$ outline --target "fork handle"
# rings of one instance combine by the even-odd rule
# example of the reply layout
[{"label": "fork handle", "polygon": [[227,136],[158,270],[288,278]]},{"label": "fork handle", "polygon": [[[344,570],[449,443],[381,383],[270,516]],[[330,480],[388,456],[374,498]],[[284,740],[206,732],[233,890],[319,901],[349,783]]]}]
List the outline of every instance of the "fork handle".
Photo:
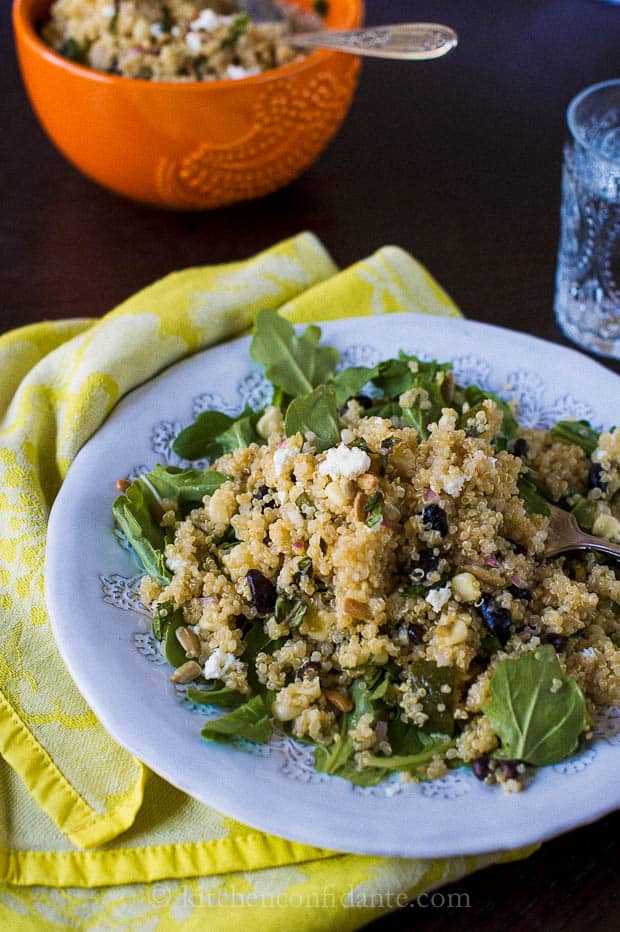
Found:
[{"label": "fork handle", "polygon": [[288,44],[298,47],[310,47],[327,48],[364,56],[408,60],[427,60],[441,57],[457,45],[458,38],[454,30],[444,25],[432,23],[408,23],[386,26],[342,31],[330,30],[314,33],[302,33],[285,37]]},{"label": "fork handle", "polygon": [[620,544],[616,544],[605,539],[582,532],[571,540],[563,547],[561,552],[567,552],[573,550],[593,550],[620,559]]}]

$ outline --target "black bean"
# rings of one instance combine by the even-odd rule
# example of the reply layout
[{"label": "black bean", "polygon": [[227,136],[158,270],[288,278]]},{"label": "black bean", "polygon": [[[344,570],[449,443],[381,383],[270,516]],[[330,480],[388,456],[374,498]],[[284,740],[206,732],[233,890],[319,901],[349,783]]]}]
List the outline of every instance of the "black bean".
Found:
[{"label": "black bean", "polygon": [[445,510],[439,505],[435,503],[425,507],[423,514],[423,523],[427,528],[438,531],[443,538],[448,534],[448,523]]},{"label": "black bean", "polygon": [[502,646],[506,644],[510,636],[511,619],[510,612],[505,608],[499,605],[492,596],[484,595],[477,607],[486,626],[494,637],[495,636]]},{"label": "black bean", "polygon": [[423,644],[424,636],[425,631],[422,625],[414,623],[409,623],[400,626],[399,630],[405,633],[409,641],[414,644]]},{"label": "black bean", "polygon": [[520,587],[514,584],[513,584],[508,587],[508,591],[512,594],[514,598],[528,601],[532,599],[532,594],[530,590],[526,588]]},{"label": "black bean", "polygon": [[277,595],[275,585],[264,574],[257,570],[252,569],[248,572],[246,577],[251,593],[251,600],[252,604],[260,614],[268,613],[274,609]]},{"label": "black bean", "polygon": [[540,637],[541,644],[551,644],[557,653],[562,652],[565,648],[568,640],[567,637],[553,632],[548,632]]},{"label": "black bean", "polygon": [[505,760],[497,760],[497,768],[506,779],[516,779],[518,775],[517,766],[515,761]]},{"label": "black bean", "polygon": [[429,574],[437,571],[440,557],[435,555],[430,549],[422,549],[420,553],[418,560],[411,562],[408,573],[410,580],[415,584],[424,582]]},{"label": "black bean", "polygon": [[261,502],[261,510],[263,511],[268,508],[272,508],[276,507],[276,503],[274,499],[274,493],[267,485],[260,485],[254,494],[254,499]]},{"label": "black bean", "polygon": [[488,757],[483,756],[472,760],[472,770],[477,779],[484,781],[490,772],[490,766]]},{"label": "black bean", "polygon": [[588,482],[590,490],[591,489],[597,488],[604,492],[607,492],[607,483],[602,480],[602,466],[598,463],[591,463],[589,471]]},{"label": "black bean", "polygon": [[517,457],[522,458],[526,457],[528,452],[528,446],[527,442],[524,438],[520,437],[515,440],[511,451],[513,455]]}]

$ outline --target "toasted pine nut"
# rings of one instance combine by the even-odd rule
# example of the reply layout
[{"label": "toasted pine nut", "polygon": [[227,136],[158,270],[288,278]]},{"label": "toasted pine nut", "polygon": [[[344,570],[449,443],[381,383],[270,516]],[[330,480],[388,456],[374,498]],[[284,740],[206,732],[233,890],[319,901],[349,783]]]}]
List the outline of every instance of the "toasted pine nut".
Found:
[{"label": "toasted pine nut", "polygon": [[357,481],[360,488],[366,492],[373,492],[379,487],[379,478],[371,473],[365,473],[359,476]]},{"label": "toasted pine nut", "polygon": [[503,586],[502,574],[496,570],[489,569],[473,564],[464,564],[462,568],[463,571],[471,573],[477,579],[484,584],[499,588]]},{"label": "toasted pine nut", "polygon": [[346,597],[343,602],[343,606],[344,612],[356,618],[370,621],[374,618],[372,612],[368,604],[351,597]]},{"label": "toasted pine nut", "polygon": [[351,711],[353,707],[353,703],[347,695],[339,691],[328,689],[324,689],[323,694],[328,701],[338,709],[343,712],[347,712]]},{"label": "toasted pine nut", "polygon": [[175,634],[177,639],[189,657],[196,657],[200,656],[200,641],[196,634],[188,627],[182,626],[176,629]]},{"label": "toasted pine nut", "polygon": [[127,479],[117,479],[116,482],[116,489],[124,493],[131,485],[131,480]]},{"label": "toasted pine nut", "polygon": [[366,513],[366,505],[368,500],[366,495],[361,491],[356,494],[354,501],[354,516],[357,521],[361,522],[365,522],[367,516]]},{"label": "toasted pine nut", "polygon": [[202,670],[199,664],[195,660],[190,660],[177,668],[170,678],[170,682],[184,684],[190,682],[195,679],[201,674]]}]

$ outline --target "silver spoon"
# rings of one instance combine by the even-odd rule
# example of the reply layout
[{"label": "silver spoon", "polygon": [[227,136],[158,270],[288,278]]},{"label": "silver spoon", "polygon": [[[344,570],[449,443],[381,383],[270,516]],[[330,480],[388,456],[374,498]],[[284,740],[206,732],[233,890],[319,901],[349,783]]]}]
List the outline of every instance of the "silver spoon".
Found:
[{"label": "silver spoon", "polygon": [[[343,31],[329,30],[318,32],[302,32],[286,36],[286,40],[289,45],[302,48],[325,48],[359,55],[389,59],[414,60],[426,60],[438,58],[446,54],[457,45],[458,38],[454,30],[444,25],[432,23],[408,23]],[[239,5],[256,22],[275,22],[284,19],[285,13],[271,0],[241,0]]]},{"label": "silver spoon", "polygon": [[587,534],[580,529],[573,515],[554,505],[549,505],[550,511],[550,519],[548,536],[544,552],[544,557],[551,557],[575,550],[594,550],[620,559],[620,545],[612,543],[606,539]]}]

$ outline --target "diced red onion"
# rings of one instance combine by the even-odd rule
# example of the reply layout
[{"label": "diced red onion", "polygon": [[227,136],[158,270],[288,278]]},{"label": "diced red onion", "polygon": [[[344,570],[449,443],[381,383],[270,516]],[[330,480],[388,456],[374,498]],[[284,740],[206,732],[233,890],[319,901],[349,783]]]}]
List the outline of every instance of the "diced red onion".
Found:
[{"label": "diced red onion", "polygon": [[521,577],[517,574],[513,574],[510,578],[510,582],[517,587],[522,589],[526,588],[524,582]]},{"label": "diced red onion", "polygon": [[380,742],[384,740],[386,736],[387,732],[387,722],[383,721],[379,721],[375,729],[376,739]]},{"label": "diced red onion", "polygon": [[389,528],[392,528],[398,526],[398,521],[392,520],[387,518],[383,518],[382,521],[382,526]]},{"label": "diced red onion", "polygon": [[302,541],[292,541],[292,546],[294,550],[299,551],[304,549],[304,545]]},{"label": "diced red onion", "polygon": [[439,500],[439,496],[436,492],[429,488],[425,491],[424,496],[424,502],[435,502]]},{"label": "diced red onion", "polygon": [[485,558],[485,563],[491,566],[496,567],[500,567],[500,563],[494,555],[490,555]]}]

